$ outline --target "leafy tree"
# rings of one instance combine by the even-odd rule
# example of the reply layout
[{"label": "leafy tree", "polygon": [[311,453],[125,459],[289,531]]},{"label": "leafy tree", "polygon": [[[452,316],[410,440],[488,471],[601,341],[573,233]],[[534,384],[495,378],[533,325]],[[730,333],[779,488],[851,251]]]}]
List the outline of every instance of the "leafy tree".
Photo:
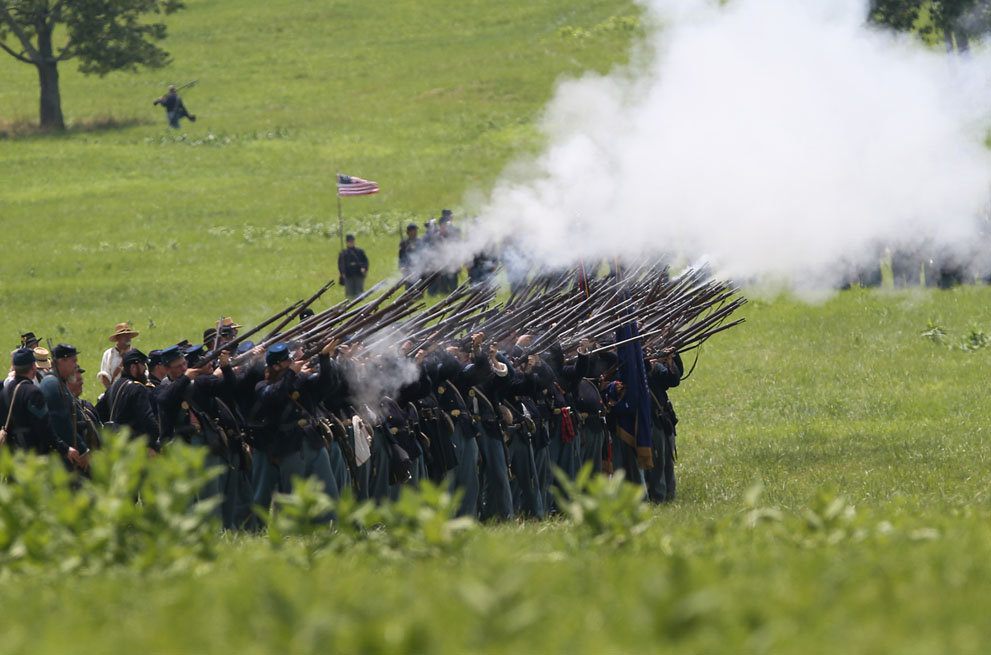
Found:
[{"label": "leafy tree", "polygon": [[[970,46],[970,40],[991,32],[991,0],[872,0],[870,18],[877,23],[884,24],[898,30],[916,30],[924,37],[942,37],[948,51],[967,52]],[[921,17],[926,19],[920,22]]]},{"label": "leafy tree", "polygon": [[[182,0],[0,0],[0,48],[18,60],[37,67],[40,86],[40,124],[42,128],[63,130],[65,126],[61,108],[58,63],[75,57],[80,60],[79,70],[86,74],[96,73],[101,76],[116,70],[135,70],[138,65],[160,67],[170,62],[168,53],[153,43],[166,37],[166,26],[160,22],[141,22],[146,14],[170,14],[184,7]],[[64,44],[55,44],[54,34],[57,27],[65,31]]]}]

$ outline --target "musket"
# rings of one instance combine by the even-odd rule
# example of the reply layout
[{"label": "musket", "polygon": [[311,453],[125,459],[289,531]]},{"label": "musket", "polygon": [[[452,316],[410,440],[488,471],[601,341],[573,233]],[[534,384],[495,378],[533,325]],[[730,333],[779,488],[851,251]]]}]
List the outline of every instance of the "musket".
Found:
[{"label": "musket", "polygon": [[186,88],[190,88],[198,84],[199,79],[196,79],[175,88],[177,92],[182,90]]},{"label": "musket", "polygon": [[220,330],[223,320],[223,316],[221,315],[217,323],[215,330],[214,340],[213,347],[211,352],[215,352],[218,350],[220,335]]},{"label": "musket", "polygon": [[[234,352],[237,346],[248,338],[294,309],[303,301],[299,300],[264,321],[246,332],[240,335],[232,341],[224,345],[222,349]],[[216,357],[220,353],[216,352],[211,352],[204,355],[204,360]],[[245,353],[234,359],[238,363],[248,358],[249,354]]]},{"label": "musket", "polygon": [[272,330],[268,334],[263,341],[267,340],[281,331],[288,323],[297,318],[302,311],[313,303],[323,295],[329,288],[335,284],[335,280],[331,279],[325,284],[315,293],[292,312]]}]

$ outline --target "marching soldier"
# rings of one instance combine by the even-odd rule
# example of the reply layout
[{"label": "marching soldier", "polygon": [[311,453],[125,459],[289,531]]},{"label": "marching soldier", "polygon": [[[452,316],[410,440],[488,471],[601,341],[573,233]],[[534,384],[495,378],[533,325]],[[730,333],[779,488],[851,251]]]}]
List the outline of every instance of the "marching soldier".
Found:
[{"label": "marching soldier", "polygon": [[167,93],[153,101],[153,106],[160,105],[165,109],[170,128],[171,127],[177,129],[181,126],[179,122],[181,118],[188,118],[191,122],[195,122],[196,116],[189,114],[185,106],[174,85],[169,85]]}]

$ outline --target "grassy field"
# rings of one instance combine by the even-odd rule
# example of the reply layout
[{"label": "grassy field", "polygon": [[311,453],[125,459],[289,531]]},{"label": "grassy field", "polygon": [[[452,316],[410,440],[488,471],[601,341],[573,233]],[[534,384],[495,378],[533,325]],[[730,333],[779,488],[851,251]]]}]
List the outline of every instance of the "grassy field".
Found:
[{"label": "grassy field", "polygon": [[[95,368],[115,324],[126,319],[143,333],[136,345],[146,351],[187,337],[193,341],[222,312],[250,325],[335,278],[339,242],[335,171],[379,181],[380,195],[342,199],[345,231],[354,232],[372,260],[369,283],[395,272],[399,225],[439,216],[442,208],[452,208],[463,225],[468,209],[462,199],[486,192],[509,159],[540,147],[536,124],[558,78],[591,70],[603,72],[628,60],[639,10],[630,1],[556,2],[516,5],[486,2],[389,2],[366,6],[351,3],[294,1],[231,3],[190,0],[187,10],[170,17],[167,47],[175,61],[168,69],[85,78],[63,65],[62,96],[69,133],[0,140],[0,216],[6,253],[0,260],[0,331],[10,341],[24,331],[71,341],[81,349],[84,368]],[[0,59],[0,122],[36,122],[38,91],[34,69],[7,56]],[[183,98],[198,120],[171,131],[160,108],[151,105],[168,83],[200,80]],[[108,115],[127,127],[86,130],[81,125]],[[342,298],[343,291],[334,288],[327,302]]]},{"label": "grassy field", "polygon": [[[609,510],[603,495],[589,495],[608,529],[564,521],[487,527],[448,543],[393,520],[393,547],[306,538],[275,542],[258,537],[224,538],[209,555],[145,568],[125,564],[61,574],[53,567],[28,575],[6,572],[0,598],[5,610],[0,617],[7,652],[59,652],[84,646],[104,652],[220,650],[310,652],[336,650],[370,652],[633,652],[664,649],[678,652],[981,653],[991,636],[984,614],[991,584],[991,496],[987,474],[991,449],[986,429],[991,403],[984,391],[989,349],[962,349],[975,327],[991,325],[991,289],[970,287],[944,292],[845,292],[817,307],[782,299],[748,305],[747,323],[708,343],[694,372],[672,396],[680,415],[679,499],[675,504],[652,509],[642,526],[622,522],[629,509]],[[921,336],[932,320],[947,333],[943,345]]]},{"label": "grassy field", "polygon": [[[0,495],[0,527],[18,501],[67,510],[35,513],[30,538],[0,530],[0,651],[13,653],[112,652],[584,652],[978,653],[990,643],[991,543],[986,330],[991,330],[991,288],[965,287],[952,290],[845,291],[817,306],[782,297],[752,301],[742,311],[748,322],[707,342],[693,375],[671,394],[679,415],[679,500],[641,517],[600,490],[587,496],[603,530],[588,520],[490,526],[453,538],[418,523],[426,515],[414,500],[406,522],[390,519],[392,542],[328,540],[326,533],[280,540],[197,533],[181,521],[139,543],[158,560],[129,558],[130,520],[116,504],[100,508],[126,529],[106,534],[78,518],[88,509],[66,498]],[[373,260],[373,280],[393,272],[398,223],[429,218],[448,206],[462,219],[508,161],[541,145],[537,122],[559,76],[606,70],[629,59],[639,12],[632,2],[453,3],[221,2],[189,0],[189,9],[170,18],[171,69],[90,79],[62,70],[64,111],[72,127],[66,135],[14,135],[16,124],[36,119],[36,75],[9,57],[0,57],[0,119],[12,137],[0,140],[0,224],[6,249],[0,260],[0,332],[12,347],[25,329],[79,346],[83,367],[94,371],[114,323],[129,319],[143,333],[135,344],[145,350],[196,335],[222,312],[250,325],[331,278],[338,245],[335,170],[379,181],[379,196],[344,199],[346,229],[355,232]],[[170,81],[200,80],[184,97],[199,120],[175,133],[151,102]],[[47,553],[36,567],[19,567],[26,551]],[[90,130],[85,126],[110,115],[119,126]],[[66,534],[42,529],[48,519],[69,524]],[[188,532],[199,544],[172,542]],[[935,325],[947,336],[925,338]]]}]

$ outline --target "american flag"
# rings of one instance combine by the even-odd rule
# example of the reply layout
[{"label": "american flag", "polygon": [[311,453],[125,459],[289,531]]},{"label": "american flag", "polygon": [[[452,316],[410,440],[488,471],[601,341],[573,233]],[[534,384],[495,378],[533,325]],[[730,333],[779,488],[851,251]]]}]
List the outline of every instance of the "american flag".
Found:
[{"label": "american flag", "polygon": [[356,177],[338,174],[338,180],[337,184],[339,196],[352,196],[374,194],[379,192],[379,187],[377,183],[373,181],[366,180]]}]

